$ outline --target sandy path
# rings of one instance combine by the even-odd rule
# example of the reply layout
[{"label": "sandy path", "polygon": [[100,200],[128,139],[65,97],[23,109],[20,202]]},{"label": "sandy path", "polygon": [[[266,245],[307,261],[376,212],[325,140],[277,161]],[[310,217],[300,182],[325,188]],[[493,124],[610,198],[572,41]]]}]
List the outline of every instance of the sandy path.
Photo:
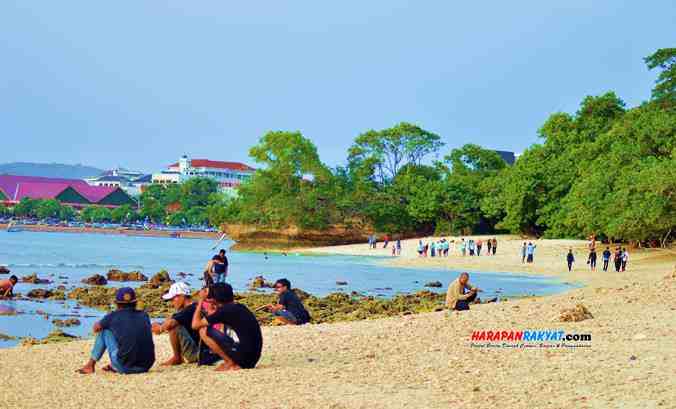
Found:
[{"label": "sandy path", "polygon": [[[3,378],[0,408],[79,408],[102,407],[192,408],[205,407],[276,408],[397,408],[502,407],[515,408],[676,407],[676,276],[672,274],[676,258],[668,251],[652,251],[633,255],[630,271],[597,278],[581,271],[574,273],[590,285],[558,296],[525,299],[477,306],[465,313],[442,312],[387,319],[346,323],[264,328],[265,349],[258,369],[222,374],[193,366],[177,368],[155,367],[148,375],[118,376],[99,373],[92,376],[75,375],[73,371],[86,360],[92,340],[0,350],[0,368]],[[482,349],[469,346],[472,330],[550,329],[592,334],[591,349]],[[593,314],[595,318],[573,323],[555,321],[561,310],[582,302]],[[568,242],[542,241],[539,245],[541,261],[545,264],[548,253],[554,257]],[[168,358],[167,338],[157,336],[158,361]],[[497,258],[478,263],[476,267],[489,270],[500,265]],[[531,273],[557,274],[554,270],[536,264]],[[413,256],[398,258],[397,263],[417,262]],[[520,271],[509,265],[494,271]],[[423,260],[424,266],[439,262]]]}]

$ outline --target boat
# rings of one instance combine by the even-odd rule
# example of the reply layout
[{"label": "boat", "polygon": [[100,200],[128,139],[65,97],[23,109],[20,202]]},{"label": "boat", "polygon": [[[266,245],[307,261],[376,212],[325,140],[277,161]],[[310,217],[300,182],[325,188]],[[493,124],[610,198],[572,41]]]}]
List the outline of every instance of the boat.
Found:
[{"label": "boat", "polygon": [[23,227],[19,225],[12,221],[10,221],[7,227],[6,231],[9,232],[19,232],[23,231]]}]

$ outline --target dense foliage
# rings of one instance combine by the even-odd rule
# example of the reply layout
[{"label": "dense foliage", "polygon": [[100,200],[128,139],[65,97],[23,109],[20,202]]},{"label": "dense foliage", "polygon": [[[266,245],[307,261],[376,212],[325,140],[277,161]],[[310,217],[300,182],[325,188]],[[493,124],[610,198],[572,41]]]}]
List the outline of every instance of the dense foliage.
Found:
[{"label": "dense foliage", "polygon": [[452,150],[440,160],[436,160],[443,146],[438,135],[411,124],[402,123],[388,129],[368,131],[358,136],[348,152],[347,166],[330,169],[322,163],[312,142],[298,132],[269,132],[250,151],[251,157],[263,166],[217,216],[220,221],[245,223],[278,228],[290,226],[321,229],[340,224],[388,233],[458,233],[502,231],[560,237],[585,237],[592,234],[602,237],[633,240],[660,240],[664,245],[676,226],[676,113],[673,108],[676,92],[676,49],[663,49],[646,58],[647,67],[661,69],[651,100],[629,110],[614,92],[584,98],[577,113],[553,113],[538,131],[543,143],[528,148],[511,167],[496,152],[471,144]]}]

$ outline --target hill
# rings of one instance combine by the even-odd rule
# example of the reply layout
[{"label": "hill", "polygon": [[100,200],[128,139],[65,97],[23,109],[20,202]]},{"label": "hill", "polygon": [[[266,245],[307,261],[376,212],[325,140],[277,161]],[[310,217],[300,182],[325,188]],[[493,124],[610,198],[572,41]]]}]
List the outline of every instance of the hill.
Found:
[{"label": "hill", "polygon": [[68,178],[81,179],[87,177],[96,176],[102,173],[102,169],[78,164],[74,165],[51,163],[40,163],[14,162],[12,163],[0,164],[0,174],[7,174],[25,176],[36,176],[49,177]]}]

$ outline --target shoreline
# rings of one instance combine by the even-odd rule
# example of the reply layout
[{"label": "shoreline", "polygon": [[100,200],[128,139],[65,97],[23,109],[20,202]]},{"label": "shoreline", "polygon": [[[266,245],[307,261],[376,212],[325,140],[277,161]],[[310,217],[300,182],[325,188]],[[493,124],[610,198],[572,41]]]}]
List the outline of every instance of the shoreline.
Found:
[{"label": "shoreline", "polygon": [[[40,225],[19,225],[24,231],[48,233],[95,234],[122,235],[144,237],[161,237],[172,238],[172,233],[179,233],[181,239],[219,239],[219,232],[204,232],[184,231],[180,230],[174,231],[152,230],[137,230],[122,228],[115,229],[105,228],[83,227],[54,226]],[[0,230],[6,230],[8,225],[6,224],[0,224]]]},{"label": "shoreline", "polygon": [[[232,405],[245,408],[270,408],[272,395],[275,407],[314,408],[318,407],[349,408],[431,408],[500,406],[514,408],[609,407],[670,407],[676,399],[676,391],[671,386],[676,375],[676,252],[672,249],[630,250],[630,263],[626,272],[588,272],[579,241],[538,240],[534,266],[521,266],[518,254],[512,251],[520,240],[498,236],[498,255],[464,260],[457,257],[432,261],[402,254],[393,264],[422,267],[468,267],[473,270],[510,271],[539,275],[550,272],[557,276],[580,278],[587,285],[564,293],[510,300],[506,302],[475,305],[467,312],[440,311],[369,320],[288,327],[263,327],[264,347],[262,358],[256,369],[224,374],[193,365],[166,368],[158,365],[171,355],[167,335],[155,336],[157,363],[148,374],[121,376],[97,372],[89,377],[73,373],[85,361],[93,344],[91,339],[61,343],[0,349],[3,373],[9,381],[0,399],[0,407],[42,408],[56,405],[65,409],[91,407],[94,399],[116,400],[116,405],[136,407],[142,401],[147,408],[186,408],[222,405],[223,396],[232,396]],[[559,346],[520,348],[495,346],[478,348],[471,335],[477,331],[520,331],[524,330],[548,330],[590,335],[591,339],[581,347]],[[571,274],[561,270],[560,251],[572,245],[579,261]],[[592,314],[581,321],[563,319],[563,312],[581,305]],[[188,390],[194,400],[176,400],[167,390]],[[330,251],[342,254],[368,251],[366,244],[362,250],[341,246]],[[99,366],[109,362],[106,356]]]}]

